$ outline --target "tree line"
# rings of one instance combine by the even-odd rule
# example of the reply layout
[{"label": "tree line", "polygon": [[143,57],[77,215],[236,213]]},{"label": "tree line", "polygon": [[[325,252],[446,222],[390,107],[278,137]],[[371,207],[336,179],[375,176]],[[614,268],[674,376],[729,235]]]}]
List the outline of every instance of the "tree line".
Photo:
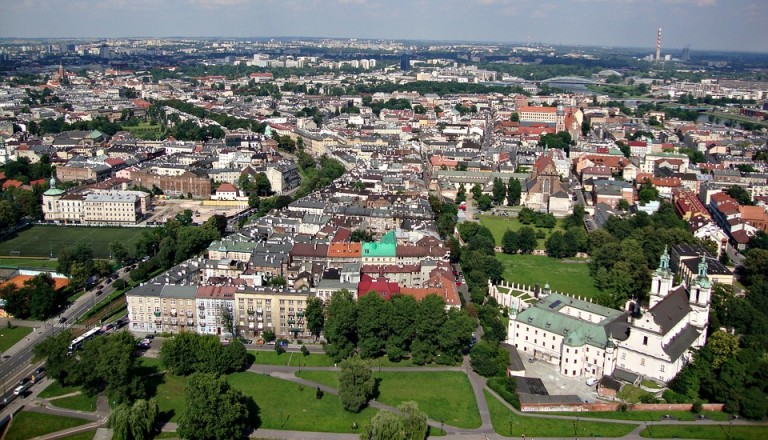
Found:
[{"label": "tree line", "polygon": [[[463,351],[468,347],[475,321],[463,310],[453,309],[446,311],[444,299],[436,295],[429,295],[420,302],[410,295],[396,295],[387,301],[373,291],[355,301],[351,293],[343,289],[332,296],[325,308],[324,324],[322,328],[326,342],[323,350],[337,363],[358,353],[362,359],[373,359],[385,355],[394,363],[410,357],[417,366],[432,363],[451,365],[461,361]],[[308,325],[312,330],[314,321],[308,317]]]}]

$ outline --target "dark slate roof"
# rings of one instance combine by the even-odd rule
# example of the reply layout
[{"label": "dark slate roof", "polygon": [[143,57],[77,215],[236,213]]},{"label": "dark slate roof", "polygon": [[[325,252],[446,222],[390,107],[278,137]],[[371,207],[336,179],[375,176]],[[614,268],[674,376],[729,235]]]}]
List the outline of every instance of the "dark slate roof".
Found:
[{"label": "dark slate roof", "polygon": [[520,371],[525,369],[524,364],[517,351],[516,347],[508,344],[501,344],[502,347],[509,352],[509,369],[513,371]]},{"label": "dark slate roof", "polygon": [[523,404],[580,404],[584,403],[580,397],[576,395],[536,395],[524,393],[519,393],[520,402]]},{"label": "dark slate roof", "polygon": [[619,391],[622,385],[619,381],[615,380],[609,376],[604,376],[599,380],[599,385],[604,388],[613,389],[611,390]]},{"label": "dark slate roof", "polygon": [[681,332],[672,339],[669,344],[663,347],[664,351],[673,361],[679,358],[693,343],[699,336],[700,332],[690,325],[686,325]]},{"label": "dark slate roof", "polygon": [[619,368],[615,368],[611,376],[615,379],[632,384],[633,384],[637,381],[639,377],[635,374],[625,370]]},{"label": "dark slate roof", "polygon": [[542,380],[538,378],[528,377],[516,377],[517,389],[519,393],[523,394],[534,395],[548,395],[548,392]]},{"label": "dark slate roof", "polygon": [[654,321],[661,329],[661,334],[665,334],[690,313],[691,309],[688,302],[688,296],[686,290],[682,285],[675,290],[671,291],[668,295],[652,308],[648,312],[653,313]]}]

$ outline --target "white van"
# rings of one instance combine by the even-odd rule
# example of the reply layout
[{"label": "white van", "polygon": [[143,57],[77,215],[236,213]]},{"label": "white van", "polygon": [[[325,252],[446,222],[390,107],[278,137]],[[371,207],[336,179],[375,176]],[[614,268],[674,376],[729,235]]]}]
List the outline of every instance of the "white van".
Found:
[{"label": "white van", "polygon": [[595,378],[588,378],[586,381],[586,385],[589,386],[594,386],[599,381]]},{"label": "white van", "polygon": [[17,396],[21,396],[31,385],[31,383],[27,383],[19,386],[14,389],[13,393]]}]

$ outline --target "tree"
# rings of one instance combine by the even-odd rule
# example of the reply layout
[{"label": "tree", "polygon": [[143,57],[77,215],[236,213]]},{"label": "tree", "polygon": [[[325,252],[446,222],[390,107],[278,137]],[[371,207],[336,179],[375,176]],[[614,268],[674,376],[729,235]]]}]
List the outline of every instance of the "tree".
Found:
[{"label": "tree", "polygon": [[339,396],[345,410],[356,413],[360,411],[367,403],[373,394],[375,384],[375,380],[369,363],[356,356],[345,359],[340,365],[340,370],[338,374],[339,388]]},{"label": "tree", "polygon": [[563,233],[560,231],[554,231],[545,242],[545,247],[548,256],[555,258],[563,258],[569,256],[568,247],[564,239]]},{"label": "tree", "polygon": [[477,200],[478,208],[482,211],[486,211],[490,208],[492,204],[492,200],[490,196],[486,194],[482,194]]},{"label": "tree", "polygon": [[213,440],[244,439],[248,438],[248,430],[257,415],[253,409],[256,405],[240,391],[231,388],[225,377],[208,373],[196,373],[190,377],[185,393],[185,407],[178,421],[178,433],[180,437],[198,440]]},{"label": "tree", "polygon": [[507,191],[507,201],[509,206],[513,206],[519,204],[522,190],[520,181],[514,177],[510,177],[508,182]]},{"label": "tree", "polygon": [[502,204],[506,196],[507,188],[501,178],[497,177],[493,179],[492,194],[492,201],[498,205]]},{"label": "tree", "polygon": [[315,338],[315,342],[318,340],[322,332],[325,322],[324,309],[323,311],[324,305],[323,300],[318,297],[313,296],[308,299],[305,311],[305,316],[307,324],[307,327]]},{"label": "tree", "polygon": [[329,303],[327,311],[327,316],[325,324],[325,338],[327,342],[324,347],[325,352],[337,363],[350,356],[354,353],[357,343],[357,330],[356,326],[357,318],[357,305],[354,301],[350,292],[345,289],[338,292],[334,292]]},{"label": "tree", "polygon": [[473,194],[473,198],[478,199],[482,194],[482,189],[481,184],[477,183],[472,187],[471,192]]},{"label": "tree", "polygon": [[93,252],[90,246],[81,242],[72,246],[66,247],[60,250],[58,256],[58,263],[57,272],[67,275],[73,275],[73,267],[77,262],[83,266],[83,271],[89,275],[91,274],[94,266]]},{"label": "tree", "polygon": [[738,337],[729,333],[717,330],[708,337],[707,344],[708,349],[712,352],[713,357],[712,362],[712,367],[716,369],[720,367],[725,361],[735,356],[739,349]]},{"label": "tree", "polygon": [[638,191],[638,199],[640,203],[644,205],[649,202],[658,199],[659,195],[658,189],[651,183],[649,179],[646,179],[644,183],[642,183]]},{"label": "tree", "polygon": [[111,412],[107,421],[107,427],[114,430],[113,439],[118,440],[151,440],[154,436],[154,427],[159,411],[158,405],[156,399],[152,397],[149,401],[141,399],[134,402],[132,406],[127,403],[123,403],[119,405]]},{"label": "tree", "polygon": [[373,235],[371,231],[367,229],[357,229],[351,232],[350,239],[351,242],[369,242],[373,241]]},{"label": "tree", "polygon": [[208,219],[203,225],[204,228],[208,228],[212,230],[217,232],[220,237],[225,234],[227,226],[227,219],[225,215],[219,214],[215,214]]},{"label": "tree", "polygon": [[65,330],[58,334],[47,338],[33,347],[34,361],[45,360],[46,364],[46,374],[64,385],[74,384],[74,378],[76,363],[76,357],[68,355],[68,348],[73,338],[73,336],[70,330]]},{"label": "tree", "polygon": [[112,401],[123,402],[139,397],[143,397],[144,391],[141,387],[140,381],[136,371],[136,358],[135,353],[136,339],[128,332],[117,332],[110,335],[97,338],[87,342],[79,353],[79,359],[76,371],[77,382],[82,386],[86,394],[91,395],[104,391]]},{"label": "tree", "polygon": [[358,348],[361,358],[375,358],[381,356],[383,353],[388,335],[388,325],[387,320],[389,307],[385,300],[377,294],[367,294],[358,300],[357,307],[358,312],[357,317]]},{"label": "tree", "polygon": [[730,187],[724,191],[726,193],[737,201],[741,205],[752,205],[752,198],[749,192],[745,188],[735,185]]},{"label": "tree", "polygon": [[526,254],[531,254],[536,247],[537,243],[536,234],[533,228],[526,226],[521,228],[518,232],[518,246],[521,253]]},{"label": "tree", "polygon": [[456,197],[456,203],[461,203],[465,201],[466,201],[466,189],[464,184],[462,181],[459,186]]},{"label": "tree", "polygon": [[111,242],[110,242],[108,246],[112,257],[115,261],[122,263],[126,261],[130,258],[130,254],[126,246],[120,241],[116,240]]},{"label": "tree", "polygon": [[589,133],[591,129],[591,127],[589,121],[590,120],[585,119],[584,120],[581,125],[581,132],[583,136],[587,136]]},{"label": "tree", "polygon": [[503,253],[508,254],[516,254],[519,248],[518,239],[518,234],[510,229],[507,229],[504,234],[502,238],[502,247]]},{"label": "tree", "polygon": [[482,340],[473,346],[470,352],[470,362],[474,371],[485,377],[503,376],[506,372],[509,361],[509,356],[507,352],[496,343]]},{"label": "tree", "polygon": [[624,211],[628,211],[630,207],[629,202],[625,199],[621,198],[618,203],[618,208]]},{"label": "tree", "polygon": [[424,440],[428,431],[427,418],[426,414],[418,409],[418,405],[415,402],[409,401],[400,404],[397,408],[397,413],[386,411],[381,411],[372,418],[370,424],[366,425],[360,436],[360,440]]},{"label": "tree", "polygon": [[520,120],[519,113],[515,112],[513,113],[512,114],[510,120],[513,122],[519,122]]}]

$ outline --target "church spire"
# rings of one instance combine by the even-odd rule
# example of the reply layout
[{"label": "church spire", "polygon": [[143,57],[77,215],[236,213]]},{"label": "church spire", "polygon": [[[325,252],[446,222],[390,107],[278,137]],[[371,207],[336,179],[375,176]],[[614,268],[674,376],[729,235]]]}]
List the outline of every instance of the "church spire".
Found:
[{"label": "church spire", "polygon": [[670,257],[669,255],[667,246],[665,245],[664,251],[660,258],[660,261],[658,269],[660,271],[669,271],[669,265]]}]

